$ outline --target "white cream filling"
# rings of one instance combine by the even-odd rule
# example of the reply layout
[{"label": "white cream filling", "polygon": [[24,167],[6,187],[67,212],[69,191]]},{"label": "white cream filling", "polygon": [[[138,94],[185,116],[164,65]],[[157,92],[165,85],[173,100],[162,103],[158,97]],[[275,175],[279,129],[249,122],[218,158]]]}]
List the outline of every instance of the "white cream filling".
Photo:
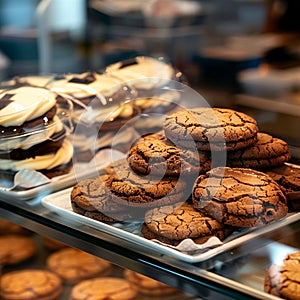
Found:
[{"label": "white cream filling", "polygon": [[120,69],[123,63],[117,63],[107,67],[106,72],[121,80],[131,87],[142,89],[149,89],[163,85],[173,78],[174,70],[171,65],[159,60],[149,57],[136,57],[137,64],[130,65]]},{"label": "white cream filling", "polygon": [[[13,101],[6,106],[0,110],[0,125],[7,127],[10,126],[19,126],[26,122],[41,116],[52,108],[56,105],[56,95],[48,90],[43,88],[35,87],[26,87],[28,86],[9,90],[5,93],[10,94],[14,94],[9,100]],[[2,93],[0,95],[0,103],[2,102],[1,98],[6,94]]]},{"label": "white cream filling", "polygon": [[31,133],[31,134],[14,137],[0,139],[0,151],[7,151],[15,149],[20,149],[25,150],[37,144],[39,144],[47,140],[51,140],[50,137],[54,134],[63,130],[64,125],[63,124],[57,116],[56,115],[53,119],[53,124],[49,125],[45,129]]},{"label": "white cream filling", "polygon": [[16,160],[0,159],[0,165],[2,170],[9,170],[18,171],[22,169],[27,169],[40,170],[45,169],[49,170],[59,166],[65,164],[69,163],[73,156],[73,147],[70,141],[69,142],[66,138],[61,148],[57,152],[41,156],[37,156],[34,158],[30,158],[23,160]]},{"label": "white cream filling", "polygon": [[79,123],[82,122],[86,124],[88,124],[96,122],[103,122],[114,121],[117,117],[124,118],[129,118],[134,115],[134,109],[131,103],[129,102],[130,103],[126,103],[119,106],[115,106],[106,108],[97,109],[93,109],[89,107],[85,110],[75,110],[73,113],[72,118],[75,123]]},{"label": "white cream filling", "polygon": [[[117,79],[107,75],[103,74],[98,74],[94,73],[95,81],[88,84],[79,83],[73,82],[69,82],[73,77],[84,78],[88,73],[84,73],[82,74],[70,74],[66,75],[64,79],[59,80],[51,82],[49,85],[50,90],[60,93],[64,93],[72,96],[79,99],[87,97],[95,96],[99,96],[110,97],[123,88],[123,83]],[[107,103],[103,103],[104,106]]]}]

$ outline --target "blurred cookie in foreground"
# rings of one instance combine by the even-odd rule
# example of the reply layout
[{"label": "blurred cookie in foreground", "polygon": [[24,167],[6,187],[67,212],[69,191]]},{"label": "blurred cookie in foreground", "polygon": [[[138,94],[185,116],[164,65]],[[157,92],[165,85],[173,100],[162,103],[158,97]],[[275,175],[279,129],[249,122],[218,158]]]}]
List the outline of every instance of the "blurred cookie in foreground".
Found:
[{"label": "blurred cookie in foreground", "polygon": [[31,237],[10,234],[6,235],[0,236],[0,265],[13,265],[18,264],[34,256],[37,252],[37,247],[34,241]]},{"label": "blurred cookie in foreground", "polygon": [[62,292],[62,283],[59,277],[55,274],[49,271],[45,270],[31,269],[23,270],[10,272],[3,275],[0,279],[0,298],[4,300],[52,300],[57,299]]},{"label": "blurred cookie in foreground", "polygon": [[41,236],[41,241],[43,246],[46,248],[50,250],[57,250],[68,247],[67,245],[55,239],[51,238],[47,236]]},{"label": "blurred cookie in foreground", "polygon": [[29,235],[33,232],[28,229],[24,227],[10,221],[2,218],[0,218],[0,235],[11,234],[25,235]]},{"label": "blurred cookie in foreground", "polygon": [[289,209],[293,211],[300,211],[300,167],[289,164],[283,164],[283,165],[270,169],[266,173],[281,186],[282,189],[287,198]]},{"label": "blurred cookie in foreground", "polygon": [[129,269],[125,269],[123,273],[125,278],[126,279],[137,289],[138,293],[146,296],[157,297],[161,297],[171,295],[178,293],[181,293],[181,291],[161,282],[160,282],[149,277],[130,270]]},{"label": "blurred cookie in foreground", "polygon": [[55,273],[61,278],[63,282],[67,283],[72,284],[76,283],[82,280],[92,278],[98,276],[103,276],[108,275],[111,271],[111,264],[107,261],[90,254],[74,248],[68,247],[57,251],[49,255],[46,261],[46,265],[48,269]]},{"label": "blurred cookie in foreground", "polygon": [[261,169],[268,168],[280,165],[290,160],[291,156],[288,145],[286,142],[278,138],[272,137],[271,135],[261,132],[257,132],[257,140],[255,144],[249,147],[234,151],[229,151],[227,154],[227,165],[230,167],[237,167],[257,169]]},{"label": "blurred cookie in foreground", "polygon": [[300,263],[299,265],[300,257],[300,252],[293,252],[286,256],[284,260],[281,265],[276,264],[272,264],[266,271],[265,279],[264,284],[264,288],[265,292],[284,299],[300,299],[300,293],[299,295],[300,285],[299,279],[300,277]]},{"label": "blurred cookie in foreground", "polygon": [[92,299],[103,300],[114,299],[131,300],[136,299],[137,294],[136,289],[132,286],[130,282],[125,279],[121,278],[105,277],[100,278],[95,278],[82,281],[77,284],[73,287],[71,291],[69,300],[83,300]]}]

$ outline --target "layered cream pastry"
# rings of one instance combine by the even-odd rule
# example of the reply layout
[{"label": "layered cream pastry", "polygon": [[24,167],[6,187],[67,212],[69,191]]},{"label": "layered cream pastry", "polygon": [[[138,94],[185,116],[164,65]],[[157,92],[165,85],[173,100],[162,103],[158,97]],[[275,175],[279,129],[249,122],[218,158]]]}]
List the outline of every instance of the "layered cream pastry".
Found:
[{"label": "layered cream pastry", "polygon": [[129,86],[136,89],[138,92],[139,96],[152,96],[151,91],[156,88],[161,87],[165,85],[171,80],[176,80],[176,74],[171,64],[166,63],[162,60],[153,58],[151,57],[139,56],[132,59],[123,61],[110,65],[106,68],[106,72],[111,75],[119,79],[124,82]]},{"label": "layered cream pastry", "polygon": [[[66,134],[65,126],[57,114],[57,107],[56,94],[44,88],[28,86],[24,86],[16,88],[0,91],[0,173],[3,173],[12,175],[21,169],[28,168],[41,171],[45,171],[46,176],[48,171],[59,168],[63,165],[68,165],[67,171],[71,162],[73,151],[71,143],[65,140]],[[63,167],[59,173],[61,174]]]},{"label": "layered cream pastry", "polygon": [[181,93],[177,91],[181,89],[179,84],[182,75],[180,72],[176,72],[172,65],[163,61],[163,60],[150,57],[138,56],[133,59],[113,64],[106,68],[107,73],[123,81],[133,89],[135,89],[137,94],[135,104],[141,112],[141,118],[135,123],[135,127],[139,132],[146,133],[150,133],[161,129],[162,121],[164,119],[164,115],[172,111],[177,107],[181,100]]},{"label": "layered cream pastry", "polygon": [[[87,151],[87,144],[81,142],[86,140],[86,142],[92,138],[99,138],[96,142],[95,151],[112,145],[112,138],[116,133],[140,112],[134,102],[135,95],[134,91],[117,78],[104,74],[100,74],[96,72],[86,72],[81,74],[69,74],[58,77],[48,85],[49,89],[58,95],[65,97],[66,95],[71,98],[74,104],[74,109],[72,115],[72,120],[74,125],[73,144],[75,148],[75,153],[77,160],[87,160],[91,158],[91,151]],[[124,143],[120,139],[120,143]],[[91,146],[89,143],[88,148]]]},{"label": "layered cream pastry", "polygon": [[0,83],[0,88],[14,88],[24,86],[43,87],[44,87],[50,82],[53,80],[53,76],[49,75],[41,76],[43,75],[39,75],[35,76],[17,76],[10,80],[6,81]]}]

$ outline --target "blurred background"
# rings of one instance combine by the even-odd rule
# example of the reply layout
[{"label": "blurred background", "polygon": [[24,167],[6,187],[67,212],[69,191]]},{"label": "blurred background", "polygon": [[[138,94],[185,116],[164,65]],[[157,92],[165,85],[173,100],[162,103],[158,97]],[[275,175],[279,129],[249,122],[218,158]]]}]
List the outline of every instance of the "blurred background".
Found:
[{"label": "blurred background", "polygon": [[261,131],[265,131],[288,140],[295,158],[299,157],[300,136],[298,132],[300,111],[300,20],[298,16],[300,9],[300,0],[150,0],[146,1],[136,0],[0,0],[0,81],[18,75],[81,72],[88,70],[100,71],[109,64],[139,55],[162,56],[185,75],[190,85],[205,97],[212,106],[235,107],[252,115],[258,120]]}]

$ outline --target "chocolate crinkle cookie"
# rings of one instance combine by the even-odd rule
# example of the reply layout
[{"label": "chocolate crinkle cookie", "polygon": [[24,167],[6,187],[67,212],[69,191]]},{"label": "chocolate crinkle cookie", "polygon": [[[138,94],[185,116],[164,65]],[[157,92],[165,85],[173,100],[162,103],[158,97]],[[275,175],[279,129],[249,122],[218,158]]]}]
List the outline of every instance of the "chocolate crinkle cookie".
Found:
[{"label": "chocolate crinkle cookie", "polygon": [[185,148],[192,148],[196,147],[199,150],[210,151],[231,151],[247,147],[253,145],[256,141],[258,129],[257,122],[250,116],[234,110],[222,108],[212,108],[200,107],[187,110],[180,110],[166,116],[163,126],[166,136],[178,146]]},{"label": "chocolate crinkle cookie", "polygon": [[300,252],[295,252],[290,254],[286,257],[281,265],[276,264],[272,264],[266,271],[264,286],[264,290],[268,293],[273,295],[284,299],[295,300],[300,300],[300,284],[299,280],[300,276]]},{"label": "chocolate crinkle cookie", "polygon": [[278,166],[267,171],[266,173],[281,186],[282,189],[287,198],[289,209],[292,211],[300,211],[300,168],[296,166],[289,164],[284,164],[279,166]]},{"label": "chocolate crinkle cookie", "polygon": [[288,145],[286,142],[278,138],[276,138],[266,133],[258,132],[257,135],[257,140],[255,144],[249,147],[241,149],[234,151],[229,151],[227,154],[227,165],[230,167],[237,167],[257,169],[262,169],[277,166],[289,161],[291,157]]},{"label": "chocolate crinkle cookie", "polygon": [[183,239],[192,239],[197,244],[205,243],[210,237],[215,236],[222,240],[233,231],[231,228],[222,224],[216,220],[195,209],[191,204],[183,203],[184,204],[164,206],[148,211],[145,216],[145,221],[142,227],[142,233],[145,238],[150,239],[156,239],[167,244],[174,245],[178,245]]},{"label": "chocolate crinkle cookie", "polygon": [[261,226],[283,217],[288,213],[287,200],[279,185],[270,177],[262,172],[244,168],[240,168],[219,167],[211,170],[204,175],[200,175],[194,184],[192,195],[192,199],[195,208],[219,221],[220,223],[238,227],[248,227]]}]

